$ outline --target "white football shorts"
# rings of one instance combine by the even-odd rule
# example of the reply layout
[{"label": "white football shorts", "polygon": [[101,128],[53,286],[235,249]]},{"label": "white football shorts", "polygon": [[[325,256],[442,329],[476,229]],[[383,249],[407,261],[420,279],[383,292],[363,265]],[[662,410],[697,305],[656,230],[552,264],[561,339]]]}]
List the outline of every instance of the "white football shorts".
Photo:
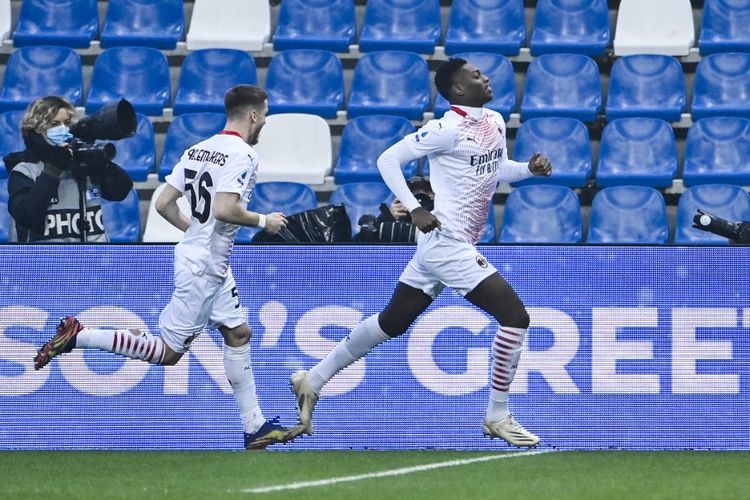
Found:
[{"label": "white football shorts", "polygon": [[410,286],[421,290],[434,299],[439,295],[446,286],[452,288],[463,296],[470,292],[486,278],[498,271],[472,244],[455,240],[444,236],[437,229],[426,234],[419,232],[418,237],[418,246],[415,254],[402,273],[398,280]]},{"label": "white football shorts", "polygon": [[227,277],[223,280],[194,273],[188,264],[180,259],[176,259],[174,273],[175,286],[171,299],[160,315],[159,322],[161,336],[166,344],[174,351],[180,353],[186,352],[195,338],[206,328],[213,329],[222,326],[233,328],[242,325],[245,321],[231,268],[227,272]]}]

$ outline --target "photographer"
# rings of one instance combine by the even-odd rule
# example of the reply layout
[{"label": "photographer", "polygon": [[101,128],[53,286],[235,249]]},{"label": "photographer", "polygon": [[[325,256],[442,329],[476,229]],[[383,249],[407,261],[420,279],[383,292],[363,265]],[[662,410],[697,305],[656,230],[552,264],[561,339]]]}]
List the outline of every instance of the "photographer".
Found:
[{"label": "photographer", "polygon": [[[379,216],[367,215],[360,218],[360,233],[355,237],[355,241],[366,242],[416,242],[417,228],[412,223],[410,213],[400,201],[396,198],[389,208],[385,203],[381,204]],[[434,208],[434,193],[428,178],[420,176],[414,176],[407,181],[407,185],[422,207],[429,212]]]},{"label": "photographer", "polygon": [[61,97],[48,96],[32,101],[23,118],[21,128],[26,150],[7,155],[4,159],[8,171],[9,211],[15,221],[19,242],[108,242],[106,230],[102,222],[101,200],[122,201],[133,187],[131,179],[123,169],[109,160],[114,154],[112,145],[106,154],[94,147],[88,149],[100,154],[78,154],[78,149],[85,150],[69,131],[75,112],[74,107]]}]

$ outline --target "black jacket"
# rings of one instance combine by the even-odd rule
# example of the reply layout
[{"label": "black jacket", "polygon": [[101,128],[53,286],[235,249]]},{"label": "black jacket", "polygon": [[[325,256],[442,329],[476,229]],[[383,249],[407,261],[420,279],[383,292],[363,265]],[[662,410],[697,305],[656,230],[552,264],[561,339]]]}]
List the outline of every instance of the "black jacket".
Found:
[{"label": "black jacket", "polygon": [[[47,216],[47,212],[52,202],[57,196],[60,178],[43,170],[35,180],[12,170],[20,163],[36,163],[41,162],[63,171],[75,168],[68,149],[50,145],[38,134],[31,132],[24,139],[27,147],[25,151],[12,153],[3,157],[9,174],[8,187],[9,196],[8,209],[16,223],[19,241],[36,241],[44,233]],[[101,188],[101,198],[112,201],[123,201],[134,185],[128,174],[119,166],[112,162],[108,162],[94,169],[90,167],[83,174],[94,184]]]}]

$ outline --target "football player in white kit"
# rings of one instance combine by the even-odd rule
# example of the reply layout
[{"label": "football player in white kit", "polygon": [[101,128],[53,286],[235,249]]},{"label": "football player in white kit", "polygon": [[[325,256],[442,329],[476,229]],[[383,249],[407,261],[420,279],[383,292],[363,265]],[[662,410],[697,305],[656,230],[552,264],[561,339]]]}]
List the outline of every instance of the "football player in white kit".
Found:
[{"label": "football player in white kit", "polygon": [[[156,209],[169,223],[186,232],[175,248],[174,273],[175,288],[172,297],[159,318],[160,338],[136,329],[107,330],[84,328],[73,315],[62,319],[53,338],[42,347],[35,358],[35,368],[40,369],[57,355],[78,348],[95,348],[160,365],[173,365],[187,352],[192,342],[206,327],[219,329],[224,339],[224,368],[240,410],[244,431],[245,449],[260,449],[276,443],[288,442],[302,432],[302,426],[284,428],[274,420],[266,420],[259,406],[250,358],[251,331],[242,314],[236,284],[228,261],[239,226],[260,227],[275,234],[286,226],[286,219],[282,213],[261,214],[249,211],[246,207],[255,187],[259,156],[251,146],[257,143],[268,109],[267,95],[261,88],[250,85],[237,85],[225,94],[226,125],[222,131],[186,150],[170,175],[166,177],[167,185],[156,201]],[[187,218],[177,206],[177,200],[184,195],[190,200],[191,216]]]},{"label": "football player in white kit", "polygon": [[[535,446],[540,439],[522,427],[508,411],[508,392],[516,370],[529,322],[529,316],[522,302],[510,285],[475,247],[488,218],[490,202],[499,182],[513,182],[532,176],[550,176],[551,162],[537,152],[527,164],[511,161],[507,155],[505,123],[500,113],[482,107],[493,98],[489,79],[466,60],[454,58],[439,66],[435,76],[435,84],[440,94],[451,103],[451,109],[440,119],[432,120],[385,151],[378,159],[378,166],[383,178],[394,194],[410,211],[413,223],[420,229],[416,253],[403,272],[388,305],[379,313],[364,320],[323,359],[309,371],[298,371],[291,376],[290,385],[296,397],[300,420],[307,434],[312,434],[312,413],[322,387],[338,372],[366,354],[379,344],[404,333],[447,285],[494,318],[500,325],[493,342],[490,381],[490,399],[482,426],[486,435],[501,438],[516,446]],[[424,210],[408,188],[400,166],[425,156],[429,157],[431,174],[430,181],[435,194],[433,213]]]}]

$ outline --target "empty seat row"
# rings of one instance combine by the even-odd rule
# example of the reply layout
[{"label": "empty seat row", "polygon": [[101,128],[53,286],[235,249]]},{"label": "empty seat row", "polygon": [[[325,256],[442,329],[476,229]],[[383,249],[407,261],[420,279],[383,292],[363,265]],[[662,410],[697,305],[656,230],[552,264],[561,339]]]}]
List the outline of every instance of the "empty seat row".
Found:
[{"label": "empty seat row", "polygon": [[[673,130],[665,121],[652,118],[625,118],[612,121],[602,131],[599,160],[595,170],[588,128],[581,122],[573,118],[548,117],[531,119],[522,123],[516,135],[512,157],[519,161],[527,160],[538,150],[544,151],[555,165],[551,178],[529,178],[513,185],[553,184],[582,188],[594,180],[599,187],[627,184],[638,184],[660,188],[669,187],[678,173],[677,147]],[[384,115],[367,115],[351,119],[343,129],[338,157],[334,166],[330,127],[318,116],[291,113],[270,116],[257,149],[262,159],[259,175],[261,181],[284,180],[320,185],[333,173],[336,184],[382,180],[375,161],[384,150],[417,128],[404,117]],[[689,129],[685,147],[685,160],[680,176],[686,186],[711,183],[750,184],[750,119],[738,117],[713,117],[698,121]],[[186,149],[218,132],[224,126],[225,118],[222,113],[196,113],[177,116],[171,123],[167,133],[162,156],[157,171],[161,180],[170,172]],[[144,181],[155,168],[157,159],[153,126],[147,117],[139,114],[136,133],[133,137],[114,142],[118,151],[114,160],[126,169],[135,181]],[[24,148],[20,133],[20,122],[24,111],[0,113],[0,156]],[[410,177],[417,172],[417,161],[403,165],[404,176]],[[6,175],[0,163],[0,179]]]},{"label": "empty seat row", "polygon": [[[682,194],[678,203],[674,234],[671,239],[665,200],[656,189],[640,186],[622,186],[606,188],[596,194],[592,202],[586,243],[615,243],[663,244],[671,241],[683,244],[728,244],[726,238],[692,228],[692,220],[699,208],[729,220],[750,220],[750,196],[738,186],[716,184],[698,186],[688,189]],[[529,243],[580,243],[584,241],[583,220],[580,202],[574,191],[563,186],[524,186],[513,191],[506,200],[499,238],[496,238],[494,207],[490,207],[490,216],[480,242]],[[280,211],[288,215],[314,208],[318,205],[315,192],[304,184],[285,182],[258,183],[248,209],[264,213]],[[361,215],[378,215],[381,203],[390,203],[393,197],[385,184],[368,182],[343,185],[331,194],[330,204],[344,204],[351,222],[353,236],[359,232],[359,222]],[[140,226],[137,199],[133,192],[129,198],[119,203],[105,202],[103,215],[112,241],[136,243]],[[179,240],[181,233],[160,217],[154,208],[154,201],[163,187],[163,183],[153,195],[143,238],[145,242],[173,242]],[[259,230],[242,227],[237,236],[237,242],[249,243]],[[182,200],[183,210],[189,214],[187,204]]]},{"label": "empty seat row", "polygon": [[[95,62],[89,91],[85,104],[89,113],[121,97],[129,98],[138,112],[150,115],[161,115],[165,107],[172,106],[174,114],[223,110],[223,93],[233,85],[258,83],[254,58],[245,52],[229,49],[208,49],[189,53],[183,64],[175,97],[172,102],[168,61],[159,50],[140,47],[118,47],[103,51]],[[419,121],[431,105],[431,82],[426,61],[414,52],[384,51],[363,55],[355,67],[351,91],[346,108],[349,117],[371,114],[394,114]],[[592,122],[602,109],[599,68],[590,57],[573,54],[548,54],[535,59],[529,64],[520,110],[522,119],[544,116],[565,116]],[[345,93],[343,69],[339,58],[329,51],[302,49],[280,53],[270,61],[266,83],[271,113],[298,112],[333,118],[343,106]],[[644,116],[677,121],[686,107],[686,88],[681,66],[673,57],[654,55],[634,55],[618,59],[612,67],[606,110],[607,117]],[[47,45],[17,49],[9,58],[0,95],[0,111],[22,109],[35,98],[52,94],[64,96],[76,105],[83,105],[83,75],[80,57],[71,49]],[[694,119],[719,115],[750,116],[750,54],[724,53],[707,56],[698,66],[691,110]],[[471,61],[491,79],[495,95],[488,106],[508,118],[516,103],[515,77],[511,63],[501,55],[485,53],[467,53],[460,55]],[[434,110],[439,117],[449,105],[442,96],[436,96]]]}]

